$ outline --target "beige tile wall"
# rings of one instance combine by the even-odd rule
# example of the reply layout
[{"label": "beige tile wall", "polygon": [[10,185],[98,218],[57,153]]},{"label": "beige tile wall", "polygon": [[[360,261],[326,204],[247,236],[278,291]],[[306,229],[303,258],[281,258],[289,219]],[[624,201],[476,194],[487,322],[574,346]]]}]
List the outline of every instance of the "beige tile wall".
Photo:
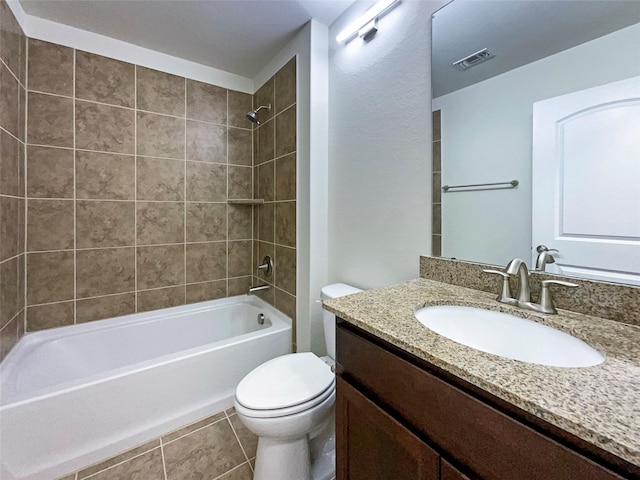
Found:
[{"label": "beige tile wall", "polygon": [[24,161],[25,145],[25,75],[26,39],[18,23],[4,0],[0,0],[0,249],[0,361],[7,354],[24,332],[24,282],[25,245],[24,230],[25,206]]},{"label": "beige tile wall", "polygon": [[272,104],[271,111],[262,110],[258,113],[260,124],[254,127],[254,197],[264,199],[265,204],[255,207],[254,224],[254,271],[265,255],[271,256],[275,264],[273,276],[267,278],[261,271],[254,279],[254,285],[270,284],[272,288],[260,296],[293,319],[293,340],[295,344],[296,294],[296,140],[296,58],[294,57],[256,92],[254,99],[254,106]]},{"label": "beige tile wall", "polygon": [[252,96],[51,43],[28,39],[27,183],[26,330],[31,331],[245,293],[252,279],[253,224],[251,207],[227,205],[227,199],[250,198],[253,186],[252,130],[244,115],[252,108]]},{"label": "beige tile wall", "polygon": [[442,208],[441,197],[442,193],[441,186],[441,111],[437,110],[432,113],[432,128],[433,132],[432,141],[432,218],[432,256],[442,256],[442,230],[441,226]]},{"label": "beige tile wall", "polygon": [[169,433],[138,447],[64,477],[60,480],[82,480],[90,478],[94,480],[122,480],[134,478],[148,480],[181,480],[200,479],[223,480],[252,480],[258,438],[248,430],[239,420],[233,408],[227,410]]}]

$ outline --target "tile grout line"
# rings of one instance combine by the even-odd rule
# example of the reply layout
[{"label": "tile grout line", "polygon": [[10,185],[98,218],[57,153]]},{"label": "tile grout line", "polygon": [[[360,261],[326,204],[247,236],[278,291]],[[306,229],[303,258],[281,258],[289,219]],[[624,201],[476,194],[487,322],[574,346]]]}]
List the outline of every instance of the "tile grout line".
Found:
[{"label": "tile grout line", "polygon": [[[18,137],[9,131],[4,127],[0,126],[0,131],[4,132],[15,140],[21,143],[26,144],[26,137],[24,142]],[[26,98],[26,93],[27,91],[25,87],[25,89],[25,96]]]},{"label": "tile grout line", "polygon": [[8,327],[8,325],[16,319],[20,314],[20,312],[16,312],[14,316],[9,320],[8,320],[6,324],[0,327],[0,331],[1,331]]},{"label": "tile grout line", "polygon": [[[229,415],[226,410],[224,412],[228,423],[239,445],[244,456],[246,461],[249,462],[249,459],[244,447],[242,444],[236,431],[232,424],[231,419]],[[253,472],[253,468],[250,467],[252,470]]]},{"label": "tile grout line", "polygon": [[73,129],[73,204],[73,227],[74,231],[73,254],[74,280],[73,305],[73,324],[77,324],[77,250],[77,200],[76,155],[75,149],[76,147],[76,102],[75,98],[76,94],[76,50],[74,47],[72,58],[73,65],[72,74],[73,110],[73,117],[72,121]]},{"label": "tile grout line", "polygon": [[[78,198],[79,201],[96,202],[116,202],[121,203],[134,202],[136,199],[114,199],[92,198]],[[52,201],[72,201],[75,200],[71,197],[30,197],[31,200]],[[184,202],[177,200],[146,200],[142,199],[139,201],[146,203],[184,203]],[[221,205],[226,204],[229,202],[221,201],[189,201],[185,203],[189,203],[217,204]],[[17,199],[22,199],[23,197],[14,196],[12,195],[0,194],[0,196]],[[295,200],[285,200],[280,202],[293,201]]]},{"label": "tile grout line", "polygon": [[[136,248],[134,245],[123,245],[121,246],[110,246],[88,247],[80,248],[76,250],[83,251],[107,250],[122,249]],[[68,249],[48,250],[29,250],[23,253],[39,254],[63,252],[73,252],[73,248],[66,248]],[[179,243],[157,244],[142,244],[137,246],[146,248],[153,247],[176,246],[184,244],[181,242]],[[189,242],[186,244],[191,245],[219,244],[227,242],[225,240],[213,240],[211,241]],[[247,238],[243,239],[237,239],[231,242],[241,242],[250,241],[253,239]],[[3,263],[19,256],[21,254],[17,254],[1,262]],[[285,245],[275,244],[274,245],[295,249],[295,247]],[[245,276],[247,275],[237,275],[231,278]],[[273,242],[264,242],[268,244]],[[198,283],[196,282],[187,282],[190,283]]]},{"label": "tile grout line", "polygon": [[[274,138],[273,159],[269,160],[272,161],[273,182],[271,196],[272,200],[270,201],[274,202],[274,216],[274,261],[280,261],[277,257],[277,246],[275,245],[277,224],[276,219],[276,212],[277,206],[275,205],[276,195],[276,167],[277,145],[277,136],[276,119],[277,107],[276,109],[277,101],[277,72],[274,76],[274,98],[273,96],[274,104]],[[274,295],[273,298],[273,306],[276,307],[277,280],[279,269],[275,269],[273,276]]]},{"label": "tile grout line", "polygon": [[[224,124],[200,119],[187,117],[185,112],[185,116],[181,116],[137,108],[137,104],[133,107],[129,107],[121,105],[111,104],[90,99],[76,98],[77,101],[111,107],[143,113],[178,119],[186,119],[195,122],[209,125],[213,125],[225,127],[228,126],[235,129],[249,131],[250,129],[233,125]],[[45,95],[69,99],[74,99],[74,97],[56,93],[39,91],[37,90],[31,90],[31,92],[40,95]],[[141,65],[131,64],[135,67],[139,67]],[[182,76],[186,83],[188,79]],[[21,86],[23,85],[19,82]]]},{"label": "tile grout line", "polygon": [[[251,468],[249,460],[236,466],[225,472],[220,475],[213,478],[210,480],[220,480],[227,475],[232,472],[239,469],[246,464]],[[252,468],[251,471],[253,472]]]},{"label": "tile grout line", "polygon": [[[157,446],[155,446],[138,454],[124,460],[108,466],[87,476],[82,477],[82,480],[89,479],[94,477],[104,472],[131,461],[144,455],[156,449],[162,448],[160,444]],[[81,471],[99,464],[121,455],[122,455],[134,449],[131,449],[111,457],[110,457],[100,462],[95,463],[87,466],[76,472],[76,475],[79,477]]]},{"label": "tile grout line", "polygon": [[[25,88],[26,90],[26,84],[21,81],[20,80],[13,71],[1,57],[0,59],[0,65],[3,65],[15,80],[19,87]],[[25,73],[26,71],[27,66],[26,61],[26,57],[25,59]],[[25,75],[25,82],[26,80],[26,73]],[[18,101],[19,103],[19,99],[18,97]],[[20,68],[20,66],[17,67]]]},{"label": "tile grout line", "polygon": [[137,109],[138,105],[137,96],[138,85],[137,78],[137,73],[138,65],[134,64],[134,110],[133,114],[134,118],[134,201],[134,271],[134,311],[138,313],[138,273],[137,269],[138,257],[138,238],[137,224],[138,210],[137,187],[138,182],[137,173],[137,114]]},{"label": "tile grout line", "polygon": [[23,170],[24,174],[23,183],[24,190],[23,195],[23,217],[24,225],[22,226],[23,232],[23,251],[24,259],[22,268],[23,276],[22,282],[23,286],[23,322],[23,326],[22,330],[23,334],[27,331],[27,242],[27,204],[28,192],[27,188],[28,182],[28,159],[27,154],[28,118],[28,100],[29,44],[29,39],[25,36],[25,67],[24,78],[25,84],[23,87],[25,91],[25,102],[23,106],[25,114],[23,129],[24,129],[24,141],[22,146],[23,150]]},{"label": "tile grout line", "polygon": [[[227,418],[225,417],[219,419],[206,424],[170,440],[162,443],[164,445],[168,445],[200,431],[211,426],[219,423],[225,420]],[[205,417],[205,419],[200,420],[196,421],[172,431],[173,432],[169,432],[161,437],[159,438],[165,437],[175,432],[191,426],[204,420],[210,417]],[[225,411],[209,416],[212,417]]]},{"label": "tile grout line", "polygon": [[[65,150],[74,150],[78,152],[85,152],[116,156],[139,157],[154,160],[167,160],[179,162],[183,162],[186,161],[199,164],[222,165],[229,165],[226,163],[189,159],[171,157],[146,155],[138,155],[133,153],[99,150],[95,150],[84,148],[77,148],[54,145],[50,145],[35,143],[21,142],[28,146],[41,148]],[[252,168],[249,165],[236,163],[232,163],[231,166],[237,167]],[[19,142],[20,140],[0,126],[0,129]],[[182,119],[179,116],[175,118]],[[193,120],[187,119],[188,122]]]},{"label": "tile grout line", "polygon": [[[277,249],[276,245],[277,233],[277,227],[276,216],[277,207],[275,204],[275,160],[277,149],[277,130],[276,126],[277,108],[277,99],[276,95],[277,89],[277,72],[273,78],[273,102],[274,114],[272,118],[273,122],[273,158],[269,160],[273,162],[272,168],[273,170],[273,183],[272,188],[273,216],[274,262],[278,261],[277,256]],[[272,280],[273,285],[275,289],[276,282],[277,270],[276,267]],[[273,294],[273,303],[274,309],[276,302],[276,292],[274,288]]]},{"label": "tile grout line", "polygon": [[[251,266],[250,287],[254,285],[253,277],[254,269],[254,260],[256,259],[257,253],[255,246],[257,243],[256,238],[255,223],[259,220],[258,213],[258,206],[252,204],[251,211]],[[255,198],[256,184],[255,186],[256,179],[255,168],[255,137],[254,133],[257,131],[252,123],[251,128],[251,157],[252,179],[252,198]],[[254,101],[255,93],[251,97],[251,109],[255,108],[254,105]]]},{"label": "tile grout line", "polygon": [[162,441],[162,437],[163,436],[159,437],[160,449],[162,464],[163,468],[164,480],[168,480],[168,479],[165,456],[164,451],[164,442]]},{"label": "tile grout line", "polygon": [[[123,295],[135,294],[136,290],[129,290],[120,292],[82,297],[75,300],[78,301],[92,300]],[[40,307],[59,304],[74,301],[74,299],[66,299],[49,302],[29,305],[31,307]],[[168,286],[157,287],[140,290],[139,292],[148,292],[180,287],[182,285],[170,285]],[[216,279],[196,282],[191,282],[185,285],[200,285],[208,283],[224,281],[224,278],[220,278]],[[242,276],[231,277],[231,280],[243,279],[252,275],[240,275]],[[193,302],[197,304],[201,302]],[[147,313],[146,312],[138,312],[140,313]],[[81,323],[87,323],[86,321]]]},{"label": "tile grout line", "polygon": [[225,120],[227,125],[225,130],[226,134],[226,160],[227,164],[226,169],[226,192],[225,197],[227,201],[227,205],[225,209],[226,217],[226,246],[225,257],[226,261],[225,276],[226,281],[225,290],[225,296],[228,296],[229,286],[229,260],[230,254],[229,231],[229,207],[228,203],[229,197],[229,184],[230,170],[228,162],[229,158],[228,151],[229,144],[228,143],[228,135],[229,127],[228,129],[229,115],[229,93],[228,89],[225,89],[226,99],[226,116]]},{"label": "tile grout line", "polygon": [[225,129],[226,135],[226,151],[227,173],[227,201],[225,209],[226,229],[226,239],[227,243],[226,256],[226,271],[225,275],[226,279],[226,289],[225,296],[228,297],[229,295],[229,222],[229,214],[230,208],[228,202],[228,192],[229,164],[229,91],[227,88],[226,93],[226,118],[227,128]]},{"label": "tile grout line", "polygon": [[186,77],[184,79],[184,114],[185,118],[184,123],[184,157],[183,178],[184,176],[183,185],[183,223],[184,221],[183,230],[183,239],[184,243],[183,250],[183,276],[184,286],[183,299],[185,306],[187,303],[187,238],[187,166],[187,97],[188,96],[187,92],[188,86]]}]

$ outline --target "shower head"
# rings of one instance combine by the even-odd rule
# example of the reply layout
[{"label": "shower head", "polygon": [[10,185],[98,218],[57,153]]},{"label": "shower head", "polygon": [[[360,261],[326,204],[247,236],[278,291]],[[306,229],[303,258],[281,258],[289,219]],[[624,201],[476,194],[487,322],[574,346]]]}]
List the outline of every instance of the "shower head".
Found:
[{"label": "shower head", "polygon": [[246,115],[249,120],[254,123],[259,124],[257,113],[259,111],[262,109],[267,109],[269,112],[271,109],[271,104],[266,104],[268,105],[263,105],[253,110],[249,111]]}]

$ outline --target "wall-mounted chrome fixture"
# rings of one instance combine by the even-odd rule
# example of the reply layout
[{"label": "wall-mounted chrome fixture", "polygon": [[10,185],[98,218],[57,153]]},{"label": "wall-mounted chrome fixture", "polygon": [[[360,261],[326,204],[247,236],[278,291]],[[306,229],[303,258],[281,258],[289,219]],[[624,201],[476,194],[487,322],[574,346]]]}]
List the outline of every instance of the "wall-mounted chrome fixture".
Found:
[{"label": "wall-mounted chrome fixture", "polygon": [[357,34],[364,39],[367,40],[373,36],[377,30],[377,22],[378,18],[388,11],[401,0],[381,0],[373,6],[341,32],[336,38],[336,42],[347,42]]},{"label": "wall-mounted chrome fixture", "polygon": [[273,262],[270,256],[266,255],[263,259],[263,263],[262,264],[257,266],[257,270],[262,270],[265,276],[267,277],[271,277],[273,273]]},{"label": "wall-mounted chrome fixture", "polygon": [[256,292],[263,291],[268,291],[270,288],[271,287],[267,284],[265,285],[258,286],[254,287],[250,287],[248,291],[248,294],[252,294]]},{"label": "wall-mounted chrome fixture", "polygon": [[514,179],[514,180],[507,182],[500,182],[490,183],[476,184],[454,185],[445,185],[441,187],[444,192],[448,192],[454,189],[465,189],[459,191],[472,191],[467,189],[485,190],[500,189],[508,189],[517,187],[519,184],[518,180]]},{"label": "wall-mounted chrome fixture", "polygon": [[267,111],[271,111],[271,104],[266,104],[268,105],[263,105],[253,110],[249,111],[246,115],[248,119],[249,120],[254,123],[259,124],[261,123],[258,120],[257,113],[262,109],[267,109]]}]

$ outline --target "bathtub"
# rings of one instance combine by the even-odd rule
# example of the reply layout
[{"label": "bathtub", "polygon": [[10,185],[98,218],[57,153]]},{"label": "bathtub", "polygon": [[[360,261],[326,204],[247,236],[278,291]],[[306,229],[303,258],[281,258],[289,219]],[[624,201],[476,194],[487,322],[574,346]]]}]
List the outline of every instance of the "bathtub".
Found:
[{"label": "bathtub", "polygon": [[[134,447],[181,426],[232,406],[236,386],[247,373],[263,362],[291,351],[291,320],[256,297],[240,296],[69,326],[25,335],[0,365],[0,477],[4,480],[51,479],[79,469]],[[267,318],[262,325],[257,319],[261,312]]]}]

